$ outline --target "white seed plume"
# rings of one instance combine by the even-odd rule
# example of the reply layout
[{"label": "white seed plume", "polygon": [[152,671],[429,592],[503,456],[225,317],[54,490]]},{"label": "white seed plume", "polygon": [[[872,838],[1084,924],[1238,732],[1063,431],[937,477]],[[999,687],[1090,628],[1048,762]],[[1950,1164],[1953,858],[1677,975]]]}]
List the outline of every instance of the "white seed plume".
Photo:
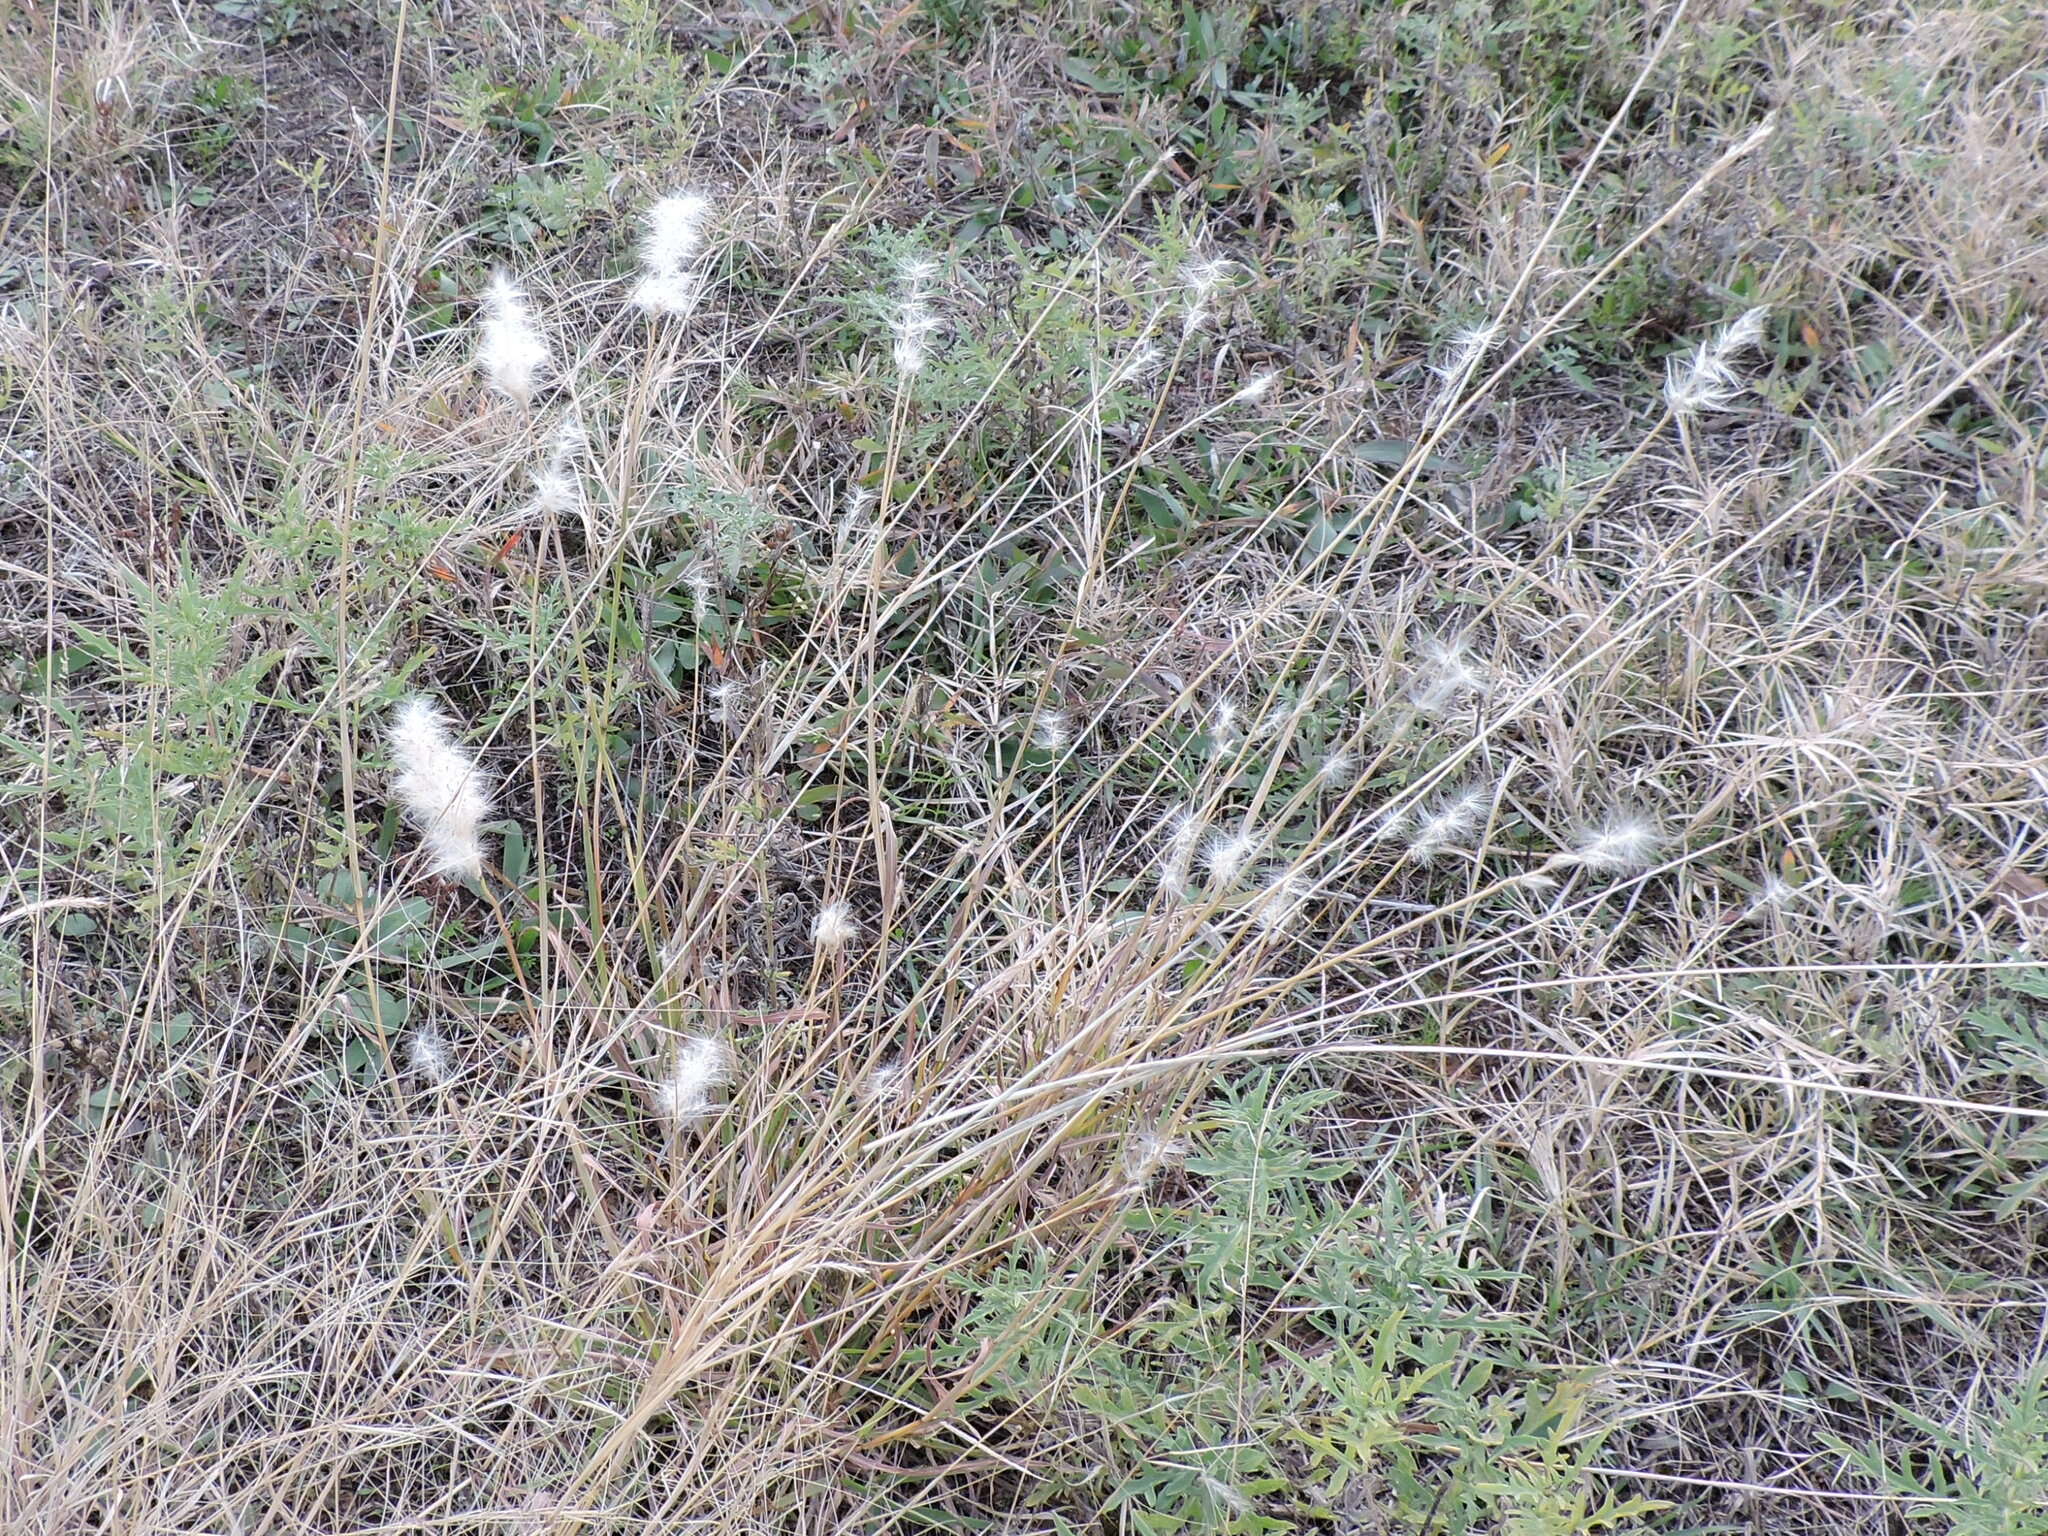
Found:
[{"label": "white seed plume", "polygon": [[420,1026],[411,1036],[408,1053],[410,1068],[436,1086],[446,1085],[452,1078],[454,1071],[452,1055],[444,1038],[434,1024]]},{"label": "white seed plume", "polygon": [[693,271],[680,273],[643,275],[635,285],[631,297],[634,305],[650,315],[666,315],[686,318],[695,311],[702,299],[705,285],[701,274]]},{"label": "white seed plume", "polygon": [[1176,900],[1185,893],[1191,865],[1202,838],[1203,824],[1185,806],[1176,806],[1162,818],[1158,829],[1164,844],[1158,879],[1161,894]]},{"label": "white seed plume", "polygon": [[1229,404],[1238,405],[1255,403],[1265,398],[1279,382],[1280,373],[1275,370],[1256,375],[1242,386],[1230,397]]},{"label": "white seed plume", "polygon": [[1217,883],[1227,886],[1234,883],[1258,848],[1259,842],[1247,829],[1234,833],[1217,832],[1204,846],[1202,852],[1203,863]]},{"label": "white seed plume", "polygon": [[1796,888],[1777,874],[1773,873],[1765,876],[1752,900],[1743,915],[1745,920],[1753,920],[1758,917],[1788,907],[1796,897]]},{"label": "white seed plume", "polygon": [[582,500],[580,480],[573,464],[588,442],[579,416],[572,410],[563,420],[551,440],[548,455],[542,467],[533,474],[535,493],[533,508],[536,512],[565,516],[580,510]]},{"label": "white seed plume", "polygon": [[1219,751],[1235,743],[1240,737],[1240,716],[1239,705],[1227,696],[1221,696],[1214,701],[1209,711],[1209,733],[1214,744]]},{"label": "white seed plume", "polygon": [[1476,828],[1489,802],[1485,789],[1472,788],[1453,792],[1436,802],[1432,809],[1417,816],[1406,832],[1406,846],[1411,856],[1422,862],[1428,862],[1467,838]]},{"label": "white seed plume", "polygon": [[900,1058],[891,1058],[876,1065],[867,1075],[860,1085],[859,1094],[867,1101],[879,1104],[897,1101],[906,1096],[909,1086],[909,1072]]},{"label": "white seed plume", "polygon": [[656,1087],[655,1100],[658,1111],[681,1128],[697,1124],[714,1109],[714,1092],[731,1080],[731,1058],[724,1041],[708,1036],[694,1036],[681,1043],[666,1073]]},{"label": "white seed plume", "polygon": [[1769,307],[1761,306],[1747,310],[1689,353],[1668,359],[1665,398],[1672,412],[1682,417],[1724,409],[1744,388],[1732,364],[1737,354],[1760,343]]},{"label": "white seed plume", "polygon": [[1148,342],[1141,342],[1116,366],[1111,375],[1110,386],[1137,382],[1149,377],[1162,362],[1163,356],[1158,347]]},{"label": "white seed plume", "polygon": [[411,696],[400,704],[387,733],[393,761],[392,791],[407,817],[420,832],[434,874],[475,879],[481,875],[485,852],[480,827],[491,811],[490,781],[471,755],[453,741],[445,715],[424,696]]},{"label": "white seed plume", "polygon": [[1626,873],[1650,867],[1661,840],[1655,827],[1645,819],[1634,817],[1615,817],[1580,838],[1571,849],[1553,856],[1545,868],[1580,867],[1603,873]]},{"label": "white seed plume", "polygon": [[1489,685],[1486,677],[1471,665],[1463,641],[1429,641],[1424,648],[1425,666],[1410,694],[1411,701],[1419,711],[1434,714],[1447,709],[1469,694],[1484,693]]},{"label": "white seed plume", "polygon": [[704,227],[710,211],[709,199],[694,193],[679,193],[662,197],[647,210],[647,228],[639,248],[643,265],[649,272],[670,273],[680,271],[698,256],[704,242]]},{"label": "white seed plume", "polygon": [[849,905],[843,901],[833,901],[821,907],[814,919],[811,930],[812,943],[815,950],[822,952],[833,952],[844,948],[859,937],[860,929]]},{"label": "white seed plume", "polygon": [[1135,1134],[1127,1144],[1122,1161],[1122,1171],[1129,1187],[1140,1187],[1147,1183],[1163,1169],[1179,1162],[1187,1154],[1188,1146],[1185,1141],[1147,1130]]},{"label": "white seed plume", "polygon": [[1187,261],[1180,269],[1180,277],[1190,297],[1183,324],[1183,334],[1190,334],[1202,326],[1209,318],[1209,301],[1235,264],[1221,257]]},{"label": "white seed plume", "polygon": [[484,297],[484,316],[480,329],[477,365],[492,389],[524,406],[530,404],[534,389],[549,360],[549,352],[532,319],[523,294],[504,271],[495,272]]},{"label": "white seed plume", "polygon": [[693,267],[704,245],[704,228],[711,206],[706,198],[685,192],[664,197],[649,208],[646,228],[639,250],[643,273],[633,292],[632,303],[650,314],[688,316],[702,298],[704,279]]},{"label": "white seed plume", "polygon": [[900,372],[907,376],[919,372],[929,360],[933,340],[939,329],[939,320],[926,303],[923,286],[937,274],[937,263],[928,259],[915,259],[904,263],[901,270],[905,291],[892,324],[894,360]]},{"label": "white seed plume", "polygon": [[738,733],[745,723],[749,712],[746,685],[737,679],[725,678],[708,690],[719,722],[729,732]]},{"label": "white seed plume", "polygon": [[1358,770],[1358,761],[1356,755],[1350,751],[1339,748],[1325,754],[1315,769],[1314,776],[1316,783],[1327,789],[1342,789],[1355,782]]},{"label": "white seed plume", "polygon": [[1034,744],[1043,751],[1056,752],[1068,746],[1072,739],[1071,727],[1065,715],[1060,712],[1050,712],[1039,717],[1034,728]]},{"label": "white seed plume", "polygon": [[1445,360],[1433,369],[1453,390],[1462,386],[1470,374],[1495,346],[1498,330],[1496,322],[1487,323],[1462,329],[1451,338]]},{"label": "white seed plume", "polygon": [[1283,867],[1275,867],[1267,872],[1260,894],[1252,909],[1253,922],[1260,928],[1270,933],[1276,933],[1288,927],[1298,919],[1307,903],[1311,888],[1309,882],[1297,872]]}]

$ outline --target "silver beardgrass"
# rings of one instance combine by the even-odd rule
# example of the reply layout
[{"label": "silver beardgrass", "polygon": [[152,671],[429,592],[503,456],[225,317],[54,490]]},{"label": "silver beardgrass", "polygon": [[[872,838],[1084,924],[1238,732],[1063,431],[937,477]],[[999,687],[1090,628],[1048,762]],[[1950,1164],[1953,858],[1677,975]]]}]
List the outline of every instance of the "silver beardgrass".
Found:
[{"label": "silver beardgrass", "polygon": [[1468,788],[1451,792],[1434,802],[1429,809],[1415,814],[1400,831],[1409,855],[1420,862],[1430,862],[1468,839],[1476,829],[1490,802],[1490,796],[1484,788]]},{"label": "silver beardgrass", "polygon": [[1277,934],[1296,922],[1301,916],[1312,892],[1311,882],[1297,871],[1283,866],[1276,866],[1267,872],[1260,892],[1251,909],[1252,920],[1257,927],[1270,934]]},{"label": "silver beardgrass", "polygon": [[536,386],[549,361],[549,351],[532,318],[523,293],[503,270],[494,273],[484,297],[477,363],[490,388],[520,404],[529,406]]},{"label": "silver beardgrass", "polygon": [[833,901],[820,908],[811,925],[811,938],[814,950],[823,953],[837,952],[856,941],[860,935],[860,928],[852,913],[850,905],[843,901]]},{"label": "silver beardgrass", "polygon": [[419,832],[434,874],[474,879],[481,875],[485,852],[480,827],[493,809],[488,778],[472,756],[453,740],[445,714],[427,698],[416,695],[401,701],[387,733],[393,764],[392,792],[406,815]]},{"label": "silver beardgrass", "polygon": [[1180,278],[1188,294],[1188,305],[1183,322],[1183,335],[1188,335],[1201,328],[1211,317],[1210,302],[1216,291],[1235,264],[1224,257],[1189,260],[1180,269]]},{"label": "silver beardgrass", "polygon": [[907,376],[920,372],[929,360],[933,341],[939,329],[939,321],[926,302],[924,287],[937,273],[937,263],[928,259],[916,259],[904,263],[901,269],[905,290],[892,323],[893,355],[899,372]]},{"label": "silver beardgrass", "polygon": [[454,1065],[452,1053],[444,1037],[435,1025],[428,1023],[421,1026],[413,1032],[408,1045],[408,1065],[412,1071],[436,1086],[446,1086],[454,1077]]},{"label": "silver beardgrass", "polygon": [[1202,847],[1202,863],[1219,886],[1233,885],[1260,846],[1257,838],[1247,829],[1232,833],[1218,832]]},{"label": "silver beardgrass", "polygon": [[693,267],[704,247],[704,228],[710,212],[709,200],[692,192],[665,196],[649,208],[639,250],[642,272],[632,294],[632,303],[649,314],[687,317],[698,305],[704,289],[703,275]]},{"label": "silver beardgrass", "polygon": [[1192,864],[1201,841],[1204,828],[1200,820],[1185,806],[1176,806],[1163,817],[1157,830],[1163,844],[1157,880],[1160,891],[1170,899],[1177,899],[1185,894]]},{"label": "silver beardgrass", "polygon": [[1227,403],[1231,405],[1242,405],[1256,403],[1270,394],[1281,378],[1278,370],[1270,370],[1253,376],[1232,395]]},{"label": "silver beardgrass", "polygon": [[1667,360],[1666,403],[1677,416],[1686,417],[1726,408],[1744,388],[1732,365],[1738,354],[1761,343],[1768,307],[1759,305],[1746,311],[1689,352]]},{"label": "silver beardgrass", "polygon": [[730,1051],[722,1040],[701,1034],[682,1041],[654,1092],[656,1110],[680,1128],[699,1124],[716,1109],[716,1091],[731,1081],[732,1067]]},{"label": "silver beardgrass", "polygon": [[1466,327],[1453,334],[1450,339],[1444,360],[1434,366],[1434,371],[1445,383],[1447,396],[1461,391],[1479,365],[1496,345],[1499,330],[1498,321],[1489,321],[1478,325]]},{"label": "silver beardgrass", "polygon": [[1554,856],[1545,863],[1544,870],[1578,867],[1601,873],[1621,874],[1634,872],[1651,867],[1662,839],[1653,824],[1641,817],[1620,816],[1610,818],[1578,839],[1571,848]]},{"label": "silver beardgrass", "polygon": [[551,439],[548,454],[541,468],[533,472],[534,495],[532,509],[535,513],[561,517],[579,512],[582,507],[582,487],[574,462],[587,445],[587,436],[579,416],[572,410],[564,418]]}]

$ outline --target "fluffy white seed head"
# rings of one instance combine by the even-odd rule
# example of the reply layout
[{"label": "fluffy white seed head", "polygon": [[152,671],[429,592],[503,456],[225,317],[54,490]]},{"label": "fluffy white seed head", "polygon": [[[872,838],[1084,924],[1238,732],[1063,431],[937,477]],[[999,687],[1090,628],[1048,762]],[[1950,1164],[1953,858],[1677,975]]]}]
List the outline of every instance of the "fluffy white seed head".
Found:
[{"label": "fluffy white seed head", "polygon": [[1478,365],[1495,347],[1499,327],[1493,321],[1461,329],[1451,337],[1444,360],[1435,366],[1435,372],[1453,389],[1460,388]]},{"label": "fluffy white seed head", "polygon": [[1726,408],[1745,387],[1732,366],[1738,354],[1761,343],[1769,308],[1760,306],[1744,312],[1690,352],[1667,360],[1666,403],[1675,414],[1686,417]]},{"label": "fluffy white seed head", "polygon": [[1433,714],[1447,710],[1469,696],[1485,693],[1489,680],[1473,663],[1462,640],[1431,640],[1423,646],[1423,663],[1410,694],[1411,701],[1421,712]]},{"label": "fluffy white seed head", "polygon": [[1323,788],[1335,790],[1347,787],[1356,781],[1359,766],[1356,754],[1346,749],[1338,748],[1326,753],[1317,765],[1314,774],[1315,782]]},{"label": "fluffy white seed head", "polygon": [[1122,1173],[1128,1184],[1134,1188],[1143,1186],[1164,1169],[1176,1164],[1187,1154],[1188,1146],[1184,1140],[1165,1136],[1156,1131],[1146,1130],[1133,1135],[1126,1146],[1122,1161]]},{"label": "fluffy white seed head", "polygon": [[453,1055],[445,1039],[433,1024],[425,1024],[414,1031],[409,1042],[408,1061],[412,1071],[436,1086],[446,1085],[454,1075]]},{"label": "fluffy white seed head", "polygon": [[1280,376],[1279,371],[1266,371],[1251,378],[1230,397],[1229,403],[1233,405],[1252,404],[1264,399],[1278,383]]},{"label": "fluffy white seed head", "polygon": [[579,415],[573,409],[564,418],[551,439],[548,455],[541,468],[533,473],[535,496],[533,506],[535,511],[565,517],[581,510],[582,503],[581,483],[574,462],[587,444],[587,435]]},{"label": "fluffy white seed head", "polygon": [[548,349],[533,321],[523,294],[504,271],[495,272],[484,298],[484,317],[480,328],[477,364],[491,389],[523,405],[530,404],[533,392],[549,360]]},{"label": "fluffy white seed head", "polygon": [[899,371],[906,375],[913,375],[922,370],[930,358],[933,340],[939,328],[938,319],[921,300],[913,296],[905,301],[899,309],[893,324],[893,357]]},{"label": "fluffy white seed head", "polygon": [[1234,883],[1258,848],[1258,841],[1248,829],[1233,833],[1218,832],[1203,846],[1202,859],[1212,878],[1220,885],[1227,886]]},{"label": "fluffy white seed head", "polygon": [[1405,832],[1406,847],[1410,855],[1421,862],[1429,862],[1468,839],[1476,829],[1489,803],[1489,796],[1484,789],[1471,788],[1455,791],[1438,800],[1427,810],[1415,816]]},{"label": "fluffy white seed head", "polygon": [[1201,841],[1204,825],[1185,806],[1175,806],[1161,819],[1157,831],[1162,843],[1162,853],[1158,874],[1158,883],[1161,893],[1173,900],[1185,894],[1191,866]]},{"label": "fluffy white seed head", "polygon": [[742,729],[750,714],[750,702],[746,685],[738,678],[724,678],[709,689],[709,696],[720,724],[729,731],[736,733]]},{"label": "fluffy white seed head", "polygon": [[723,1041],[714,1037],[697,1035],[683,1041],[655,1090],[656,1107],[662,1115],[682,1128],[698,1124],[713,1111],[715,1091],[731,1081],[731,1054]]},{"label": "fluffy white seed head", "polygon": [[445,715],[424,696],[411,696],[400,704],[387,733],[393,764],[392,793],[420,835],[435,874],[475,879],[481,875],[485,850],[480,828],[492,809],[489,780],[474,758],[453,740]]},{"label": "fluffy white seed head", "polygon": [[1597,872],[1619,874],[1648,868],[1653,862],[1661,840],[1655,826],[1641,817],[1614,817],[1577,839],[1572,848],[1551,858],[1549,865],[1555,867],[1576,866]]},{"label": "fluffy white seed head", "polygon": [[588,436],[580,416],[573,408],[564,415],[551,437],[547,455],[541,468],[533,472],[535,495],[533,511],[561,516],[581,511],[583,490],[575,462],[588,445]]},{"label": "fluffy white seed head", "polygon": [[636,284],[631,295],[634,305],[649,314],[687,318],[697,307],[703,295],[704,283],[702,275],[696,272],[645,273]]},{"label": "fluffy white seed head", "polygon": [[1053,711],[1040,715],[1034,725],[1033,736],[1034,745],[1043,751],[1058,752],[1068,746],[1072,740],[1072,728],[1064,712]]},{"label": "fluffy white seed head", "polygon": [[1180,267],[1180,277],[1194,303],[1205,303],[1234,268],[1235,263],[1228,259],[1213,257],[1189,260]]},{"label": "fluffy white seed head", "polygon": [[811,930],[811,938],[814,949],[821,952],[835,952],[858,940],[860,929],[849,904],[843,901],[833,901],[820,908],[814,919]]},{"label": "fluffy white seed head", "polygon": [[1180,268],[1180,276],[1188,294],[1188,304],[1183,323],[1183,334],[1190,334],[1206,323],[1210,317],[1210,300],[1235,264],[1226,259],[1208,258],[1188,261]]},{"label": "fluffy white seed head", "polygon": [[1274,867],[1266,873],[1261,890],[1251,910],[1254,924],[1268,933],[1279,933],[1293,925],[1300,917],[1310,895],[1310,882],[1296,871],[1283,867]]},{"label": "fluffy white seed head", "polygon": [[925,288],[937,275],[938,263],[930,258],[917,258],[904,261],[899,270],[905,288],[892,322],[893,356],[899,371],[906,376],[920,372],[929,360],[940,323],[925,299]]},{"label": "fluffy white seed head", "polygon": [[876,1065],[861,1082],[859,1091],[862,1098],[872,1103],[883,1104],[899,1101],[906,1096],[909,1088],[909,1071],[901,1059],[892,1057]]},{"label": "fluffy white seed head", "polygon": [[646,212],[646,226],[639,252],[643,266],[650,275],[679,273],[700,254],[704,241],[704,228],[710,212],[709,200],[696,193],[677,193],[658,199]]},{"label": "fluffy white seed head", "polygon": [[1210,706],[1208,717],[1209,736],[1219,751],[1236,743],[1242,735],[1241,712],[1237,703],[1227,695],[1216,698]]},{"label": "fluffy white seed head", "polygon": [[632,294],[632,303],[649,314],[687,317],[694,311],[704,294],[704,277],[694,266],[703,252],[705,225],[710,212],[709,200],[696,193],[677,193],[658,200],[647,211],[645,230],[639,248],[642,272]]},{"label": "fluffy white seed head", "polygon": [[550,466],[545,466],[534,474],[534,494],[533,507],[535,511],[560,517],[575,513],[581,506],[581,493],[579,481],[573,473]]},{"label": "fluffy white seed head", "polygon": [[1111,384],[1126,384],[1142,381],[1156,371],[1163,359],[1163,355],[1158,347],[1148,342],[1143,342],[1136,346],[1115,368],[1111,377]]}]

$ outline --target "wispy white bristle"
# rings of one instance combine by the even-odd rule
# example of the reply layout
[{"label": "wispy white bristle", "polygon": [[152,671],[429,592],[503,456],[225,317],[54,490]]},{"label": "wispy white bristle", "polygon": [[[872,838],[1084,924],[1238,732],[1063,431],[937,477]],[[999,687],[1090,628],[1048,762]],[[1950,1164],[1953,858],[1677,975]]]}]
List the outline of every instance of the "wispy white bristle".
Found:
[{"label": "wispy white bristle", "polygon": [[898,1101],[905,1097],[909,1088],[909,1071],[900,1058],[893,1057],[876,1065],[861,1082],[859,1090],[862,1097],[872,1103],[883,1104]]},{"label": "wispy white bristle", "polygon": [[1488,322],[1461,329],[1451,337],[1444,360],[1435,366],[1435,371],[1454,391],[1462,386],[1477,366],[1495,346],[1498,334],[1497,322]]},{"label": "wispy white bristle", "polygon": [[1034,746],[1048,752],[1057,752],[1068,746],[1072,739],[1072,728],[1064,712],[1053,711],[1040,715],[1034,724],[1033,735]]},{"label": "wispy white bristle", "polygon": [[926,257],[905,261],[900,269],[905,289],[892,323],[893,357],[900,372],[907,376],[921,371],[930,358],[933,343],[941,324],[927,303],[924,288],[938,273],[937,263]]},{"label": "wispy white bristle", "polygon": [[435,1026],[430,1023],[421,1026],[411,1035],[407,1059],[412,1070],[436,1086],[443,1086],[450,1082],[454,1073],[453,1057],[445,1039]]},{"label": "wispy white bristle", "polygon": [[1122,1174],[1132,1188],[1143,1186],[1164,1169],[1177,1163],[1187,1154],[1188,1146],[1185,1141],[1148,1130],[1135,1133],[1126,1145],[1122,1162]]},{"label": "wispy white bristle", "polygon": [[1353,752],[1339,748],[1326,753],[1315,768],[1314,777],[1319,786],[1330,789],[1342,789],[1354,782],[1358,772],[1358,759]]},{"label": "wispy white bristle", "polygon": [[1284,867],[1276,867],[1267,872],[1260,892],[1252,908],[1253,922],[1268,933],[1280,933],[1299,920],[1310,894],[1310,882],[1298,872]]}]

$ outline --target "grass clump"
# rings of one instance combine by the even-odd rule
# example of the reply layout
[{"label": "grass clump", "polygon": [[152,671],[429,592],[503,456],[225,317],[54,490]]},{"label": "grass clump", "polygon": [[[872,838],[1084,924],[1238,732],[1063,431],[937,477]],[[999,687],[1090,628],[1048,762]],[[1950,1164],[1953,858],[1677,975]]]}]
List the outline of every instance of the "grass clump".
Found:
[{"label": "grass clump", "polygon": [[223,6],[193,17],[20,15],[0,24],[14,263],[1,272],[0,1072],[10,1525],[38,1529],[1452,1532],[2040,1530],[2044,1126],[2038,517],[2042,350],[2032,309],[2048,164],[2028,133],[2042,28],[2011,11],[1657,15],[1531,2],[1433,12],[948,5],[903,15],[672,16],[653,8]]}]

